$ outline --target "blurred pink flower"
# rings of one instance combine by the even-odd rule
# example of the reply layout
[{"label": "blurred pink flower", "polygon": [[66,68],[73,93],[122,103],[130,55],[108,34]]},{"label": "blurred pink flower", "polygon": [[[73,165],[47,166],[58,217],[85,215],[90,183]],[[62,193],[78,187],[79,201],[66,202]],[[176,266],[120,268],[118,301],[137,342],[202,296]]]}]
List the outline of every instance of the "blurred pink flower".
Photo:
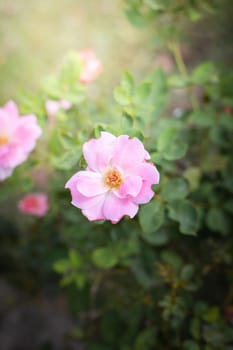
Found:
[{"label": "blurred pink flower", "polygon": [[59,109],[69,110],[72,106],[72,105],[69,101],[62,99],[60,101],[52,100],[47,100],[45,104],[46,109],[48,116],[52,117],[55,116]]},{"label": "blurred pink flower", "polygon": [[147,160],[151,159],[140,140],[136,138],[131,139],[126,135],[122,135],[117,137],[107,132],[102,132],[100,138],[90,140],[84,144],[83,149],[84,157],[87,163],[87,167],[85,171],[79,171],[70,178],[66,184],[65,187],[70,189],[72,197],[72,204],[81,209],[83,214],[91,221],[98,220],[109,220],[113,223],[117,223],[122,217],[126,215],[133,218],[138,211],[138,205],[149,202],[152,198],[154,194],[150,185],[159,183],[159,174],[155,166]]},{"label": "blurred pink flower", "polygon": [[42,193],[31,193],[26,195],[20,200],[18,204],[18,208],[21,212],[25,214],[32,215],[40,217],[44,216],[47,212],[49,207],[47,195]]},{"label": "blurred pink flower", "polygon": [[83,83],[88,83],[95,79],[97,75],[99,75],[100,74],[102,70],[102,66],[101,62],[97,60],[96,56],[92,50],[91,49],[87,49],[82,51],[81,52],[80,50],[79,55],[83,63],[83,69],[81,73],[80,80]]},{"label": "blurred pink flower", "polygon": [[3,106],[0,110],[0,181],[10,176],[14,168],[26,160],[29,154],[35,146],[37,138],[38,139],[42,132],[41,128],[37,124],[37,120],[35,115],[19,116],[17,105],[14,102],[10,101]]}]

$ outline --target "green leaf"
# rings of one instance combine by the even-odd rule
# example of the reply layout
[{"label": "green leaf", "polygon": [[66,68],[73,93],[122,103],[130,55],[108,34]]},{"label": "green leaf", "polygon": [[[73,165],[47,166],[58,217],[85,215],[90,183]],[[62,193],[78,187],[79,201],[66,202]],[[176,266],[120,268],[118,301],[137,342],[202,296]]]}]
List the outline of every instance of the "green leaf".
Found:
[{"label": "green leaf", "polygon": [[143,82],[137,86],[135,91],[133,100],[135,104],[140,106],[145,104],[146,100],[149,98],[151,90],[151,83],[149,82]]},{"label": "green leaf", "polygon": [[179,222],[179,224],[180,232],[184,234],[195,235],[198,229],[199,225],[199,217],[198,213],[196,209],[192,204],[192,203],[187,200],[176,200],[176,201],[169,203],[169,217],[174,220]]},{"label": "green leaf", "polygon": [[98,248],[93,252],[92,259],[96,266],[107,269],[112,267],[116,265],[118,261],[118,258],[115,251],[112,247],[101,247],[103,248]]},{"label": "green leaf", "polygon": [[172,87],[178,88],[182,88],[187,86],[189,83],[189,81],[187,77],[186,76],[176,75],[171,75],[168,79],[168,85]]},{"label": "green leaf", "polygon": [[122,86],[119,86],[115,88],[114,93],[114,97],[117,103],[124,106],[129,105],[131,103],[131,99],[129,94],[127,92]]},{"label": "green leaf", "polygon": [[213,126],[210,131],[209,135],[212,142],[220,146],[224,146],[228,147],[230,145],[230,141],[232,138],[232,133],[230,134],[225,128],[216,126]]},{"label": "green leaf", "polygon": [[56,261],[53,266],[54,270],[59,273],[63,273],[67,271],[70,268],[70,264],[69,260],[65,259],[61,259],[61,260]]},{"label": "green leaf", "polygon": [[131,7],[133,8],[130,8],[125,11],[126,15],[131,23],[135,26],[138,27],[142,27],[146,25],[147,23],[146,21],[137,9],[138,8]]},{"label": "green leaf", "polygon": [[161,197],[162,195],[163,199],[169,202],[177,199],[181,199],[185,198],[188,194],[189,191],[187,183],[184,179],[180,178],[175,178],[166,183],[163,187],[161,193]]},{"label": "green leaf", "polygon": [[193,124],[202,127],[212,127],[214,124],[215,120],[215,116],[213,112],[201,110],[199,110],[192,112],[189,116],[189,121]]},{"label": "green leaf", "polygon": [[194,272],[194,266],[190,264],[188,264],[184,266],[183,267],[181,271],[180,278],[183,280],[188,281],[192,279]]},{"label": "green leaf", "polygon": [[139,243],[137,237],[134,237],[127,240],[120,240],[120,241],[116,243],[115,248],[116,246],[117,255],[119,258],[120,259],[118,260],[123,259],[134,254],[138,252],[139,248]]},{"label": "green leaf", "polygon": [[69,257],[72,267],[77,268],[81,266],[82,264],[82,260],[81,258],[76,251],[72,250],[70,251],[69,252]]},{"label": "green leaf", "polygon": [[224,212],[224,211],[218,208],[212,208],[207,212],[206,222],[209,229],[215,232],[220,232],[225,235],[229,233],[230,229],[230,225],[228,217]]},{"label": "green leaf", "polygon": [[162,246],[167,244],[169,240],[169,235],[168,231],[162,228],[163,229],[156,230],[156,232],[141,232],[141,235],[144,240],[150,244],[156,246]]},{"label": "green leaf", "polygon": [[165,159],[170,160],[174,160],[182,158],[185,154],[188,148],[188,145],[182,132],[182,131],[175,128],[167,128],[158,138],[157,144],[158,150],[158,151],[162,153]]},{"label": "green leaf", "polygon": [[164,208],[162,204],[157,201],[153,200],[148,204],[141,207],[139,214],[139,220],[142,230],[142,235],[154,232],[163,224],[164,220]]},{"label": "green leaf", "polygon": [[77,288],[82,289],[84,287],[86,280],[86,279],[85,275],[80,273],[81,272],[77,272],[77,273],[74,279],[75,281],[75,285],[76,283]]},{"label": "green leaf", "polygon": [[132,95],[134,87],[134,80],[132,75],[128,72],[124,72],[122,79],[121,85],[124,91],[131,95]]},{"label": "green leaf", "polygon": [[131,266],[131,269],[134,274],[137,281],[145,288],[150,288],[155,282],[154,276],[151,276],[145,268],[140,262],[136,260]]},{"label": "green leaf", "polygon": [[195,68],[193,72],[192,71],[191,81],[196,84],[201,84],[199,85],[205,84],[209,82],[216,82],[218,81],[218,77],[216,71],[216,70],[212,62],[204,62]]},{"label": "green leaf", "polygon": [[220,315],[219,308],[216,306],[214,306],[210,308],[204,313],[203,318],[205,321],[213,323],[217,321],[219,319]]},{"label": "green leaf", "polygon": [[184,173],[183,174],[184,178],[189,182],[189,187],[191,191],[194,191],[198,189],[200,184],[201,176],[201,172],[200,168],[196,167],[191,167],[187,169],[186,169]]}]

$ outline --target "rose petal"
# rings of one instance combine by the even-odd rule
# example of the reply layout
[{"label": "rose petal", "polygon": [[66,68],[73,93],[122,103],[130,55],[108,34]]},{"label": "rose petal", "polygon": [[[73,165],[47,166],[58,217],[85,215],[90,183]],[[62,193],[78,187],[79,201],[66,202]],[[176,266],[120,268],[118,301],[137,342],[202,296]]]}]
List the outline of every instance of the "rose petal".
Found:
[{"label": "rose petal", "polygon": [[118,165],[119,166],[126,171],[131,169],[142,162],[148,157],[148,153],[146,152],[142,143],[136,138],[128,139],[130,138],[126,135],[122,135],[117,138],[114,148],[114,153],[112,159],[112,164],[117,166]]},{"label": "rose petal", "polygon": [[121,197],[125,197],[123,198],[130,197],[136,197],[140,191],[142,186],[142,178],[138,176],[127,176],[124,180],[118,191]]},{"label": "rose petal", "polygon": [[19,120],[18,126],[14,133],[12,137],[15,143],[19,143],[23,150],[27,153],[31,152],[34,147],[35,147],[36,141],[41,135],[42,131],[40,127],[36,124],[36,117],[33,115],[30,115],[26,116],[22,116]]},{"label": "rose petal", "polygon": [[151,188],[151,185],[146,182],[144,182],[142,186],[141,190],[138,195],[134,198],[132,199],[135,203],[139,204],[143,204],[147,203],[153,198],[154,194],[154,193]]},{"label": "rose petal", "polygon": [[80,171],[78,174],[76,185],[79,192],[85,196],[90,197],[96,196],[97,195],[102,194],[108,191],[108,189],[104,184],[103,179],[101,174],[95,172],[89,171]]},{"label": "rose petal", "polygon": [[114,223],[117,223],[122,217],[126,215],[132,218],[135,216],[138,210],[138,205],[132,202],[128,199],[121,199],[115,196],[113,192],[109,192],[106,196],[103,206],[103,212],[105,219],[110,220]]},{"label": "rose petal", "polygon": [[84,144],[83,149],[83,151],[84,157],[88,165],[88,169],[95,171],[99,171],[102,172],[110,162],[112,156],[114,143],[116,139],[116,137],[111,134],[106,132],[102,132],[100,138],[98,139],[92,139]]},{"label": "rose petal", "polygon": [[80,178],[80,176],[79,172],[75,174],[66,182],[65,188],[69,188],[71,192],[72,198],[72,204],[77,207],[81,209],[85,209],[90,208],[96,205],[101,201],[104,194],[96,195],[97,196],[88,197],[82,194],[78,191],[77,184]]},{"label": "rose petal", "polygon": [[12,101],[10,101],[6,103],[3,108],[4,110],[12,120],[18,118],[18,108],[16,104]]},{"label": "rose petal", "polygon": [[158,171],[156,167],[151,163],[143,162],[143,163],[138,166],[138,167],[134,169],[134,174],[136,174],[142,178],[144,180],[145,180],[151,184],[158,184],[159,182],[160,176]]},{"label": "rose petal", "polygon": [[105,219],[103,213],[103,205],[105,200],[105,196],[103,194],[102,196],[98,196],[98,201],[96,201],[95,205],[86,208],[82,210],[82,212],[88,219],[90,221],[102,220]]}]

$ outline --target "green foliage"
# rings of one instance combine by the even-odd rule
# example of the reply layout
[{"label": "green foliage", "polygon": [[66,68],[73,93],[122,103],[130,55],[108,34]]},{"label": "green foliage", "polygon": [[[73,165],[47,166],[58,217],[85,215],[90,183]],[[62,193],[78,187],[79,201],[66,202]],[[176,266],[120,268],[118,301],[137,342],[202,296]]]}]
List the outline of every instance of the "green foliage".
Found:
[{"label": "green foliage", "polygon": [[163,223],[164,221],[164,206],[157,201],[151,201],[150,203],[142,207],[140,211],[139,218],[142,230],[142,233],[146,235],[156,231]]},{"label": "green foliage", "polygon": [[[9,261],[34,279],[34,272],[39,270],[38,289],[45,274],[47,283],[51,276],[61,275],[61,284],[71,310],[78,319],[78,327],[71,333],[90,350],[140,350],[167,349],[207,350],[232,349],[232,294],[229,283],[232,279],[233,243],[231,234],[233,203],[231,196],[233,189],[232,171],[233,117],[232,73],[223,74],[219,68],[210,61],[202,62],[192,69],[186,67],[182,59],[180,29],[185,29],[184,20],[197,21],[213,10],[212,1],[125,0],[127,15],[131,22],[140,27],[149,24],[156,27],[156,34],[168,51],[172,54],[177,67],[172,73],[166,73],[161,69],[156,69],[141,80],[126,72],[112,94],[104,101],[93,101],[87,87],[79,82],[82,64],[74,52],[69,54],[57,74],[47,79],[38,95],[22,95],[20,109],[24,113],[36,113],[44,132],[41,143],[26,163],[18,168],[13,176],[0,185],[0,202],[16,200],[24,192],[45,188],[49,192],[51,208],[47,216],[40,219],[18,219],[17,235],[12,234],[10,223],[4,220],[0,222],[2,245],[0,262]],[[152,187],[156,194],[149,203],[141,205],[138,215],[133,219],[125,218],[116,225],[106,222],[91,223],[81,214],[80,210],[71,206],[69,193],[64,189],[66,181],[76,172],[87,167],[82,152],[82,146],[89,138],[99,137],[101,130],[138,137],[144,143],[160,173],[160,184]],[[73,104],[69,111],[59,110],[53,118],[46,116],[45,103],[48,99],[66,99]],[[183,96],[185,108],[176,101],[181,112],[177,118],[169,101],[177,96],[177,90]],[[46,169],[45,185],[32,173],[39,168]],[[194,93],[197,85],[202,93],[200,98]]]}]

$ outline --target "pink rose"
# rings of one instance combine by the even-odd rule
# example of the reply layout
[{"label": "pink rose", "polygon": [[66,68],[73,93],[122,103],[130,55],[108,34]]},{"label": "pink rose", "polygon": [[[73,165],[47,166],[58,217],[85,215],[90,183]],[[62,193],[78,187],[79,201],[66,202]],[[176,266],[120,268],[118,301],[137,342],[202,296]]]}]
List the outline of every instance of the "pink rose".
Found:
[{"label": "pink rose", "polygon": [[14,168],[26,160],[29,154],[34,148],[37,140],[42,132],[41,128],[37,124],[37,120],[35,115],[28,115],[20,117],[18,113],[18,108],[14,102],[10,101],[1,108],[0,109],[0,180],[4,180],[6,177],[10,176]]},{"label": "pink rose", "polygon": [[47,195],[42,193],[32,193],[26,195],[20,200],[18,204],[18,208],[21,212],[25,214],[32,215],[40,217],[44,216],[47,212],[49,207]]},{"label": "pink rose", "polygon": [[151,159],[143,144],[136,138],[131,139],[126,135],[122,135],[117,137],[107,132],[102,132],[100,138],[96,139],[92,139],[84,144],[83,149],[84,157],[87,163],[87,167],[85,171],[79,171],[70,178],[66,184],[65,187],[70,189],[72,197],[72,204],[81,209],[83,214],[91,221],[98,220],[109,220],[113,223],[117,223],[125,214],[131,218],[135,216],[139,209],[138,205],[149,202],[152,198],[154,194],[150,185],[159,183],[159,174],[155,166],[147,160]]},{"label": "pink rose", "polygon": [[91,49],[87,49],[80,52],[79,51],[79,55],[83,64],[83,67],[80,78],[80,82],[84,83],[88,83],[95,79],[97,75],[99,75],[102,70],[102,65],[100,61],[98,61],[94,53]]}]

